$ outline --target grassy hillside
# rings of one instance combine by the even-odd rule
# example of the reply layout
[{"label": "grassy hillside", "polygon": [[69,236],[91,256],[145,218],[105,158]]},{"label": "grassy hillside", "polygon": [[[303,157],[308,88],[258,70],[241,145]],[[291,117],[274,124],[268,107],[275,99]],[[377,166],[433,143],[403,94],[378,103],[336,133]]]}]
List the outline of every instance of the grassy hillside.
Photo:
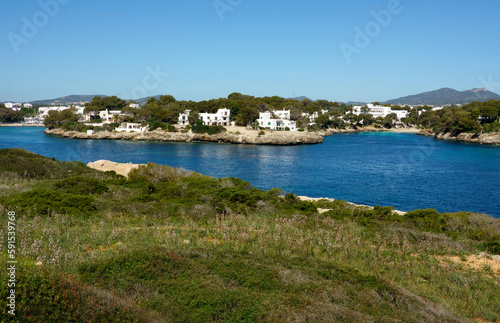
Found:
[{"label": "grassy hillside", "polygon": [[[0,317],[7,322],[113,321],[118,322],[220,322],[247,321],[280,322],[300,321],[323,322],[403,321],[408,322],[457,322],[475,320],[494,322],[500,320],[500,272],[494,255],[500,253],[500,221],[489,216],[469,213],[439,213],[434,210],[415,210],[404,216],[395,215],[390,207],[358,208],[342,201],[303,202],[279,189],[264,191],[251,187],[249,183],[235,178],[216,179],[185,170],[150,164],[134,170],[127,179],[112,172],[102,173],[75,162],[61,162],[16,149],[0,149],[0,211],[2,215],[0,251],[3,255],[0,266],[7,267],[7,211],[16,211],[17,243],[17,316],[9,316],[4,305],[8,292],[6,284],[0,284]],[[1,270],[0,281],[7,282],[7,271]],[[328,209],[326,213],[318,214],[317,208]]]}]

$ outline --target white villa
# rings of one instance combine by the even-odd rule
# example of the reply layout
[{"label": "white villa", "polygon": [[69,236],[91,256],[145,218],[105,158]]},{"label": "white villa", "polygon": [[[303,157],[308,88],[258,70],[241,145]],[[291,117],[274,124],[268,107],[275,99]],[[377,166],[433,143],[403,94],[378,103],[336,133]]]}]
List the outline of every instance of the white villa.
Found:
[{"label": "white villa", "polygon": [[187,125],[189,124],[189,120],[188,120],[190,113],[191,110],[186,110],[182,113],[180,113],[178,120],[178,124],[181,125]]},{"label": "white villa", "polygon": [[[319,117],[320,113],[316,111],[311,114],[309,113],[302,113],[302,116],[308,119],[309,119],[310,123],[308,124],[310,125],[314,124],[317,118]],[[330,112],[327,110],[321,110],[321,114],[327,114]]]},{"label": "white villa", "polygon": [[[273,113],[274,112],[263,112],[259,113],[259,119],[255,120],[258,122],[259,126],[264,128],[268,128],[272,130],[286,130],[287,127],[291,131],[297,131],[296,122],[292,120],[286,119],[275,119]],[[290,111],[284,111],[287,112],[290,116]],[[286,113],[281,114],[286,116]]]},{"label": "white villa", "polygon": [[122,132],[128,132],[126,133],[135,132],[142,132],[146,131],[148,127],[147,126],[143,127],[138,123],[122,123],[119,127],[115,128],[115,131]]},{"label": "white villa", "polygon": [[[367,104],[367,111],[366,113],[370,114],[375,118],[380,117],[384,118],[388,115],[392,113],[396,114],[398,119],[400,120],[404,118],[408,117],[409,113],[407,110],[394,110],[389,106],[382,106],[378,105],[376,106],[372,104]],[[359,115],[366,112],[362,111],[363,107],[359,106],[354,106],[353,109],[353,113],[357,115]]]},{"label": "white villa", "polygon": [[53,106],[49,107],[41,107],[38,109],[39,117],[45,118],[46,117],[47,117],[50,111],[56,111],[60,112],[71,108],[71,106]]},{"label": "white villa", "polygon": [[217,113],[212,114],[210,113],[200,113],[198,117],[202,120],[204,125],[226,126],[230,126],[230,119],[231,113],[229,109],[223,108],[225,109],[218,109]]},{"label": "white villa", "polygon": [[282,110],[274,110],[273,113],[280,119],[286,119],[290,120],[291,119],[290,110],[286,110],[284,109]]},{"label": "white villa", "polygon": [[136,103],[130,103],[129,106],[130,108],[139,109],[140,107],[140,105]]}]

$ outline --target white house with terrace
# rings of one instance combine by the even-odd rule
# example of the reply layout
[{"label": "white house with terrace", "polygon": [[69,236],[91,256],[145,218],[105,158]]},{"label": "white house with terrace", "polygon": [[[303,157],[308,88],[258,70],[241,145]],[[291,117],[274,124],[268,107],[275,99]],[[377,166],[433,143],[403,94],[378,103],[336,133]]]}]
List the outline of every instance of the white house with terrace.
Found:
[{"label": "white house with terrace", "polygon": [[185,110],[184,112],[179,114],[178,120],[178,124],[181,125],[188,125],[189,123],[189,118],[191,110]]},{"label": "white house with terrace", "polygon": [[142,132],[147,131],[148,127],[146,126],[143,127],[141,124],[137,123],[121,123],[121,125],[120,126],[115,128],[115,131],[120,132],[128,132],[126,133],[135,132]]},{"label": "white house with terrace", "polygon": [[362,110],[364,110],[362,106],[354,106],[353,109],[353,113],[357,115],[363,114],[365,113],[370,114],[375,118],[380,117],[384,118],[388,115],[393,113],[396,114],[398,119],[400,120],[404,118],[408,117],[409,113],[407,110],[394,110],[389,106],[383,106],[379,105],[367,104],[366,108],[366,112]]},{"label": "white house with terrace", "polygon": [[[302,116],[307,119],[309,119],[309,125],[315,124],[317,118],[319,117],[320,113],[317,111],[316,111],[312,113],[302,113]],[[327,114],[330,112],[327,110],[322,109],[321,112],[321,114]]]},{"label": "white house with terrace", "polygon": [[[265,128],[272,130],[284,130],[297,131],[296,121],[287,119],[276,119],[274,116],[275,113],[267,111],[269,112],[263,112],[259,113],[259,117],[256,121],[260,127]],[[289,115],[290,110],[287,114]],[[286,115],[285,113],[281,115]]]},{"label": "white house with terrace", "polygon": [[225,109],[218,109],[217,113],[200,113],[198,117],[202,120],[204,125],[219,126],[229,126],[230,124],[230,119],[231,113],[229,109],[223,108]]}]

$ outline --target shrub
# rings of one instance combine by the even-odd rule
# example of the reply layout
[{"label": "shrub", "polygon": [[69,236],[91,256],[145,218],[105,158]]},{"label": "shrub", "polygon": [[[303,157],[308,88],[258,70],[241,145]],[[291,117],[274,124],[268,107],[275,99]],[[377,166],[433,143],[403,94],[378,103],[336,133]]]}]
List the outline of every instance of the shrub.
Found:
[{"label": "shrub", "polygon": [[[12,316],[7,313],[8,307],[3,305],[0,314],[3,318],[10,318],[7,322],[97,322],[101,321],[116,322],[131,322],[146,321],[141,315],[139,308],[126,308],[123,302],[104,296],[110,292],[103,293],[93,292],[96,288],[85,288],[81,282],[75,280],[72,276],[51,271],[47,273],[29,266],[19,264],[20,268],[16,272],[16,294],[18,301],[16,305],[16,315]],[[5,283],[0,285],[0,297],[5,300],[9,294],[9,289]],[[0,277],[3,281],[7,281],[6,271],[2,271]]]},{"label": "shrub", "polygon": [[205,133],[209,135],[212,135],[222,133],[226,131],[225,127],[221,126],[209,126],[201,124],[196,124],[198,125],[193,125],[192,128],[191,127],[193,133]]},{"label": "shrub", "polygon": [[258,134],[258,136],[266,135],[265,134],[265,132],[264,131],[260,131]]},{"label": "shrub", "polygon": [[149,121],[149,130],[152,131],[158,128],[163,129],[161,130],[166,130],[168,126],[167,123],[154,119]]},{"label": "shrub", "polygon": [[96,206],[92,197],[66,193],[47,189],[37,189],[30,191],[12,196],[0,198],[0,203],[13,209],[16,208],[26,214],[31,213],[35,215],[38,214],[45,216],[50,215],[53,211],[60,214],[83,215],[89,216],[96,211]]},{"label": "shrub", "polygon": [[96,173],[98,172],[89,168],[83,163],[79,162],[60,162],[50,158],[29,152],[25,150],[16,148],[12,149],[0,149],[0,173],[5,172],[10,172],[15,173],[24,178],[38,178],[43,179],[54,178],[58,179],[77,174],[85,174]]},{"label": "shrub", "polygon": [[164,181],[177,181],[184,177],[190,176],[193,172],[186,170],[182,168],[175,168],[167,166],[159,165],[151,163],[146,164],[148,165],[142,165],[137,168],[132,170],[129,174],[129,180],[144,180],[149,182],[156,183]]},{"label": "shrub", "polygon": [[75,176],[73,177],[67,178],[57,182],[54,185],[55,188],[67,193],[80,195],[84,195],[101,194],[108,191],[108,187],[106,185],[95,179],[79,176]]},{"label": "shrub", "polygon": [[417,227],[423,230],[438,233],[442,232],[446,230],[446,221],[447,217],[446,214],[437,212],[435,209],[421,209],[417,210],[406,212],[405,218],[410,220],[411,223]]},{"label": "shrub", "polygon": [[500,242],[496,241],[491,241],[493,242],[488,242],[482,243],[481,248],[491,254],[500,255]]}]

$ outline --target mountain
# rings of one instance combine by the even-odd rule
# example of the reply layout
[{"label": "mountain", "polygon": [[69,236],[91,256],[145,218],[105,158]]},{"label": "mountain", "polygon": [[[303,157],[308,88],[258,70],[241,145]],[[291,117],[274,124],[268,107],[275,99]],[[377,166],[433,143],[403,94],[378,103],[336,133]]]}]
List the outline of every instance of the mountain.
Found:
[{"label": "mountain", "polygon": [[58,98],[54,99],[50,99],[34,101],[30,102],[33,104],[40,105],[57,105],[78,104],[83,104],[92,101],[92,99],[96,96],[106,97],[106,95],[101,95],[98,94],[94,95],[72,95]]},{"label": "mountain", "polygon": [[[131,100],[133,101],[141,105],[141,106],[145,105],[149,98],[153,97],[154,96],[147,96],[149,97],[145,97],[137,99]],[[161,95],[157,95],[155,96],[154,97],[155,99],[159,99]]]},{"label": "mountain", "polygon": [[345,105],[352,106],[364,106],[368,103],[366,102],[354,101],[350,101],[344,104],[347,104]]},{"label": "mountain", "polygon": [[442,89],[431,91],[390,100],[385,102],[394,105],[431,105],[438,106],[447,105],[466,104],[474,101],[478,101],[482,102],[490,100],[500,100],[500,95],[492,92],[484,88],[477,88],[471,90],[459,91],[449,88],[442,88]]},{"label": "mountain", "polygon": [[305,96],[299,96],[301,97],[296,97],[290,98],[288,99],[296,100],[300,102],[304,101],[305,100],[314,101]]}]

